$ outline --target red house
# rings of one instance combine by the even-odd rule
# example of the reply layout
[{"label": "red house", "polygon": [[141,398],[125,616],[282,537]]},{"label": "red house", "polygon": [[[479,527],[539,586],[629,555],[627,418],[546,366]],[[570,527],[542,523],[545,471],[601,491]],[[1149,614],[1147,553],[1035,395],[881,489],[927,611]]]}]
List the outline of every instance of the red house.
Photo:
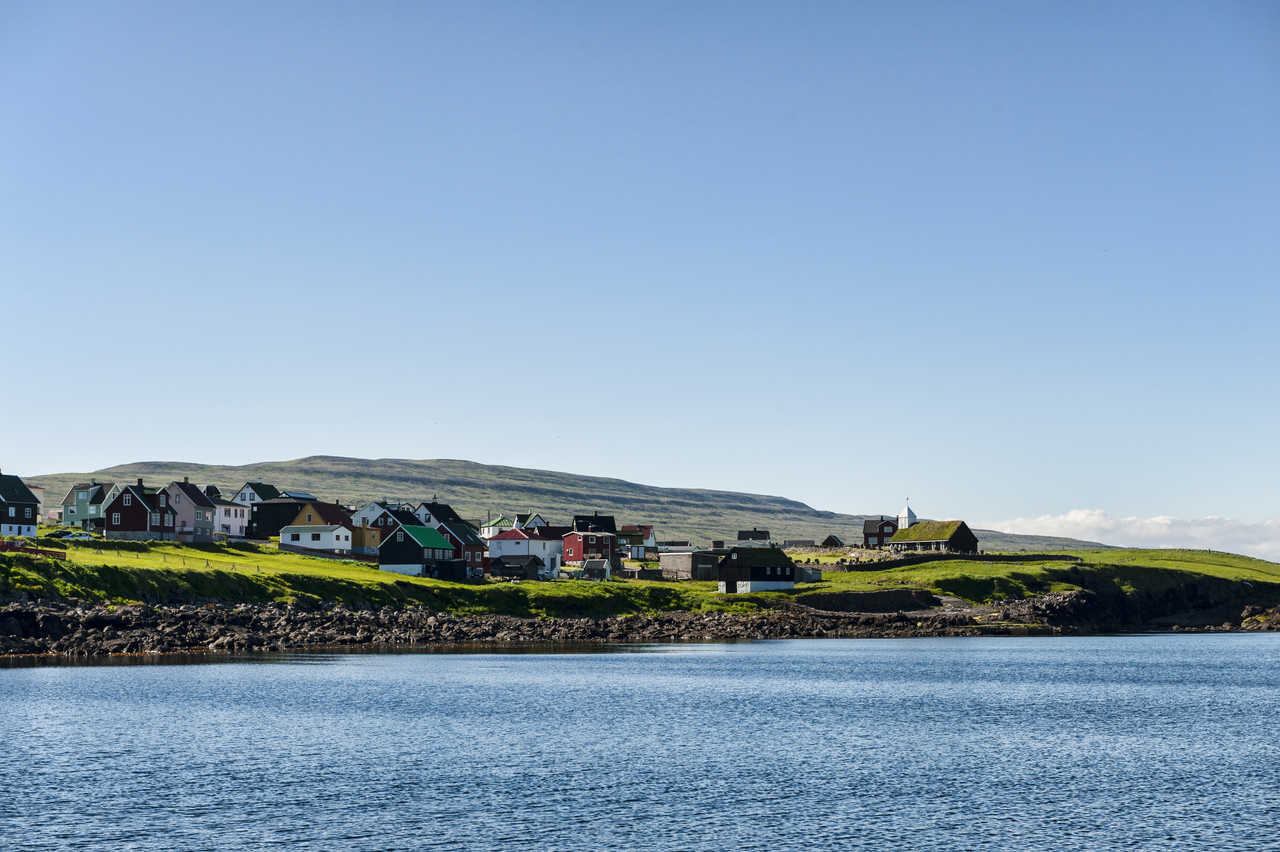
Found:
[{"label": "red house", "polygon": [[563,560],[565,564],[579,564],[588,559],[605,559],[613,563],[616,551],[616,535],[608,532],[591,530],[592,531],[570,531],[563,536]]},{"label": "red house", "polygon": [[144,487],[142,479],[138,479],[136,485],[125,485],[103,512],[104,526],[104,536],[109,539],[166,540],[176,540],[176,513],[169,503],[169,496],[167,491]]},{"label": "red house", "polygon": [[442,521],[435,526],[436,530],[447,539],[453,548],[455,560],[463,560],[469,569],[484,570],[487,546],[476,530],[464,521],[455,521]]}]

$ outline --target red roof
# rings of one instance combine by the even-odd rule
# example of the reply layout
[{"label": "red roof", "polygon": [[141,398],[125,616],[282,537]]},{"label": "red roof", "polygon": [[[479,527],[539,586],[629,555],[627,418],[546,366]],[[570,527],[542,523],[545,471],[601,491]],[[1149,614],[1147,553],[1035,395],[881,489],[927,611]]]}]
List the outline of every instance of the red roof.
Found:
[{"label": "red roof", "polygon": [[491,537],[490,540],[520,540],[527,539],[530,537],[522,530],[513,528]]}]

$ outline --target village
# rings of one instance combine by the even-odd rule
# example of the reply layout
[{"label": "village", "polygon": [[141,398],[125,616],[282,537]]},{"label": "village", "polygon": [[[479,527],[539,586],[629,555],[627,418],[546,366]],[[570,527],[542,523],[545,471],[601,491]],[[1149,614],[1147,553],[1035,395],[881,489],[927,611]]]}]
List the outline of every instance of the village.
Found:
[{"label": "village", "polygon": [[0,548],[22,549],[22,540],[92,538],[201,544],[242,541],[276,545],[278,550],[327,559],[350,560],[396,574],[460,582],[644,579],[714,581],[723,595],[791,589],[798,582],[820,582],[824,553],[828,569],[855,563],[929,555],[978,553],[978,540],[963,520],[920,521],[908,502],[897,515],[864,519],[862,541],[848,542],[833,534],[820,541],[793,539],[778,541],[765,529],[737,530],[735,537],[697,543],[687,540],[659,540],[653,523],[619,523],[614,515],[593,511],[562,520],[531,511],[468,520],[440,499],[416,501],[382,499],[355,505],[323,500],[312,493],[258,481],[246,482],[231,495],[212,485],[199,486],[187,477],[158,487],[135,482],[89,481],[73,484],[57,506],[45,508],[42,491],[0,471]]}]

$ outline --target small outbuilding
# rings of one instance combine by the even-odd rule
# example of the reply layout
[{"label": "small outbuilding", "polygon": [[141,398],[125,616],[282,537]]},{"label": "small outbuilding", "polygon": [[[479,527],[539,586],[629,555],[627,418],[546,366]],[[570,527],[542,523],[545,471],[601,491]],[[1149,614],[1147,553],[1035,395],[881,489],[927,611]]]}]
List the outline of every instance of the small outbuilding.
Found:
[{"label": "small outbuilding", "polygon": [[834,534],[830,534],[821,542],[821,546],[825,548],[843,548],[845,545],[841,538]]},{"label": "small outbuilding", "polygon": [[974,554],[978,552],[978,540],[963,520],[949,520],[947,521],[920,521],[906,528],[900,528],[889,540],[889,547],[895,552],[941,552],[965,554]]},{"label": "small outbuilding", "polygon": [[662,577],[669,580],[699,580],[704,581],[716,579],[716,568],[724,553],[702,550],[687,552],[665,552],[659,554],[659,561]]},{"label": "small outbuilding", "polygon": [[718,591],[723,594],[728,594],[793,589],[796,581],[796,565],[781,549],[770,547],[734,547],[720,561],[717,567]]},{"label": "small outbuilding", "polygon": [[545,564],[541,558],[531,555],[512,555],[492,559],[490,563],[490,575],[508,579],[535,580],[540,579],[545,569]]}]

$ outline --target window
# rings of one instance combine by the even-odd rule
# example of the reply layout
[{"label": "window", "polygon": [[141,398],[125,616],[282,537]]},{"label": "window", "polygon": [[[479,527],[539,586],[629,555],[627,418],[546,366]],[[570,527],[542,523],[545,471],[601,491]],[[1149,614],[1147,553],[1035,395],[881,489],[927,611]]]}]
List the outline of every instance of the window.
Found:
[{"label": "window", "polygon": [[132,497],[131,493],[126,493],[123,495],[123,499],[122,503],[124,507],[130,507],[132,503],[131,497]]},{"label": "window", "polygon": [[401,531],[396,533],[396,541],[399,542],[403,541],[404,535],[405,534]]},{"label": "window", "polygon": [[300,533],[290,533],[290,541],[300,541]]},{"label": "window", "polygon": [[32,517],[32,509],[26,506],[24,516],[29,519]]},{"label": "window", "polygon": [[81,492],[77,492],[76,499],[81,500],[86,500],[88,497],[88,492],[84,491],[79,491]]},{"label": "window", "polygon": [[12,518],[16,516],[16,507],[8,507],[8,515]]},{"label": "window", "polygon": [[118,512],[112,514],[112,525],[118,527],[121,523],[121,516]]},{"label": "window", "polygon": [[154,511],[151,515],[151,521],[152,525],[159,526],[161,522],[160,519],[160,513]]},{"label": "window", "polygon": [[588,545],[589,544],[593,544],[597,543],[597,539],[596,536],[589,536],[587,540]]},{"label": "window", "polygon": [[319,533],[311,533],[311,540],[314,542],[320,541],[321,537]]},{"label": "window", "polygon": [[312,514],[308,513],[306,516],[306,520],[309,525],[312,521]]}]

